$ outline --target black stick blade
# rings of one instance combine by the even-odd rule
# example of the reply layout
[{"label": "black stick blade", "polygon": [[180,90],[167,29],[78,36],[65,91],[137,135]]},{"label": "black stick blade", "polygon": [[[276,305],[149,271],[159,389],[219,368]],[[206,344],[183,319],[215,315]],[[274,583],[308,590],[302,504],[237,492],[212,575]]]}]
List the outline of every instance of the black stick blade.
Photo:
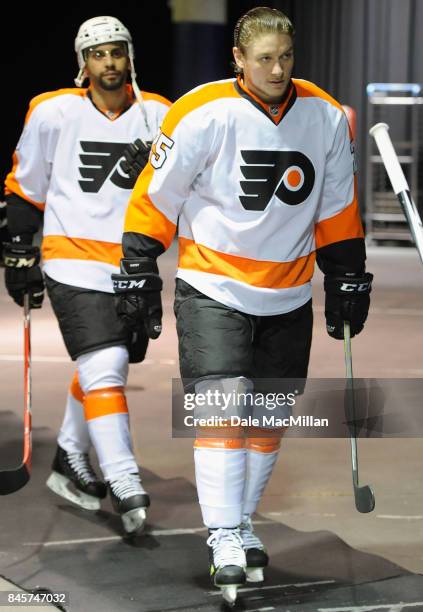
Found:
[{"label": "black stick blade", "polygon": [[6,495],[11,494],[17,491],[26,485],[30,478],[30,470],[26,464],[23,464],[16,469],[0,471],[0,495]]},{"label": "black stick blade", "polygon": [[367,485],[354,489],[356,509],[361,513],[368,513],[373,511],[375,507],[375,498],[374,493],[371,487]]}]

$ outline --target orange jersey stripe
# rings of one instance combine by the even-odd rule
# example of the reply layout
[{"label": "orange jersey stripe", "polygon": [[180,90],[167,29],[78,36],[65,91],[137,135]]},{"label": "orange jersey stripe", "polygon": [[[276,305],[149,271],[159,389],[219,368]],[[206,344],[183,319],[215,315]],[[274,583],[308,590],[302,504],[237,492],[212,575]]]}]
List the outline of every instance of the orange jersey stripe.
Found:
[{"label": "orange jersey stripe", "polygon": [[58,90],[44,93],[37,96],[33,98],[30,102],[29,109],[26,115],[25,119],[25,123],[27,123],[32,113],[37,106],[41,103],[49,99],[51,99],[61,95],[65,95],[69,94],[84,97],[87,93],[87,88],[63,88]]},{"label": "orange jersey stripe", "polygon": [[296,89],[298,97],[317,97],[329,102],[334,106],[343,112],[344,112],[342,105],[326,92],[313,83],[297,79],[292,79]]},{"label": "orange jersey stripe", "polygon": [[352,140],[355,139],[356,135],[356,112],[354,109],[347,105],[343,105],[342,107],[347,118],[348,123],[350,131],[350,136]]},{"label": "orange jersey stripe", "polygon": [[9,195],[13,193],[19,196],[28,202],[32,204],[37,208],[42,211],[44,211],[45,203],[36,202],[30,198],[23,192],[19,183],[16,178],[16,169],[18,164],[18,160],[16,152],[13,155],[13,165],[11,170],[8,174],[5,181],[5,194]]},{"label": "orange jersey stripe", "polygon": [[112,243],[80,238],[73,238],[65,236],[55,235],[48,235],[44,237],[42,244],[42,254],[44,260],[55,259],[72,259],[97,261],[113,265],[119,267],[120,260],[123,256],[121,244]]},{"label": "orange jersey stripe", "polygon": [[159,102],[169,107],[173,104],[166,98],[158,94],[150,92],[145,91],[141,91],[142,96],[145,101],[152,100]]},{"label": "orange jersey stripe", "polygon": [[[18,163],[18,159],[15,151],[13,155],[13,166],[6,178],[5,185],[5,193],[8,194],[14,193],[43,211],[45,207],[45,203],[41,203],[33,200],[26,195],[22,190],[16,178],[16,170]],[[25,124],[28,122],[31,115],[35,108],[41,103],[49,99],[62,95],[70,94],[80,96],[85,96],[87,91],[86,89],[78,88],[64,88],[58,90],[44,93],[37,96],[32,99],[25,117]]]},{"label": "orange jersey stripe", "polygon": [[76,371],[72,380],[69,391],[70,391],[71,395],[78,401],[82,403],[84,398],[84,394],[82,389],[80,386],[79,381],[78,372]]},{"label": "orange jersey stripe", "polygon": [[169,248],[176,231],[176,225],[169,220],[163,213],[156,208],[148,195],[148,189],[154,174],[154,170],[149,162],[138,179],[129,202],[125,219],[124,232],[140,232],[140,227],[142,228],[141,233],[159,241],[164,245],[165,249]]},{"label": "orange jersey stripe", "polygon": [[302,285],[310,280],[314,270],[315,256],[314,252],[290,262],[256,261],[252,259],[245,258],[216,251],[185,238],[179,237],[179,268],[193,270],[226,276],[256,287],[279,289]]},{"label": "orange jersey stripe", "polygon": [[171,112],[164,118],[162,129],[163,133],[170,137],[180,121],[189,113],[197,108],[214,100],[225,98],[240,98],[240,94],[235,90],[233,81],[229,82],[217,83],[212,83],[202,87],[198,90],[185,95],[173,104]]},{"label": "orange jersey stripe", "polygon": [[330,218],[318,222],[315,227],[315,240],[317,249],[333,243],[355,238],[364,238],[364,233],[359,212],[357,199],[355,196],[354,199],[344,210]]},{"label": "orange jersey stripe", "polygon": [[123,387],[111,387],[90,391],[84,398],[84,412],[86,421],[112,414],[121,413],[128,413],[128,410],[125,396],[123,391]]}]

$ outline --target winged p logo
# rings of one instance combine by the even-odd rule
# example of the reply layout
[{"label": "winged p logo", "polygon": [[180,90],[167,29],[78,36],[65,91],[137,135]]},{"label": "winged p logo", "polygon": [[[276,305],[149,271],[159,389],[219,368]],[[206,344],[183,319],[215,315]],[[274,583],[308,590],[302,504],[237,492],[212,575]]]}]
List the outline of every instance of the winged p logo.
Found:
[{"label": "winged p logo", "polygon": [[244,195],[239,196],[240,202],[245,209],[253,211],[264,211],[274,195],[285,204],[292,205],[297,205],[305,201],[312,191],[315,180],[315,172],[313,164],[307,156],[297,151],[263,150],[242,150],[241,154],[243,161],[248,165],[241,165],[240,169],[245,180],[239,182]]},{"label": "winged p logo", "polygon": [[78,182],[83,192],[90,193],[98,193],[108,178],[115,185],[123,189],[132,189],[136,181],[123,173],[118,164],[122,158],[123,152],[129,143],[98,142],[86,141],[80,141],[81,148],[83,153],[79,155],[82,166],[79,167],[79,171],[82,178]]}]

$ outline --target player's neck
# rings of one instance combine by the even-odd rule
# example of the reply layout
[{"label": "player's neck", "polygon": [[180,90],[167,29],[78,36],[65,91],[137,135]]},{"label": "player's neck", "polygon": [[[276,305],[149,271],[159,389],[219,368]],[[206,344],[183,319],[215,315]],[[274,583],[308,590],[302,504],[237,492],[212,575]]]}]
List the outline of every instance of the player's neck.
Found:
[{"label": "player's neck", "polygon": [[128,91],[125,83],[120,89],[113,91],[107,91],[94,86],[90,87],[91,97],[93,102],[98,108],[116,113],[118,113],[128,105],[129,100]]}]

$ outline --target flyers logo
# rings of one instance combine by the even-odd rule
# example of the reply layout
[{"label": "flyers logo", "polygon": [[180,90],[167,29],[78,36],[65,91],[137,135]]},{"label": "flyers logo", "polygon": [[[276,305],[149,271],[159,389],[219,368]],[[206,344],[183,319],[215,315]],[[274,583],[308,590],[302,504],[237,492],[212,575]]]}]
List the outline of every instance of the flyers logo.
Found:
[{"label": "flyers logo", "polygon": [[135,180],[126,175],[120,167],[119,163],[122,158],[124,151],[129,143],[96,142],[84,141],[80,141],[81,148],[83,153],[79,155],[82,166],[78,168],[82,179],[78,181],[83,192],[90,193],[98,193],[105,182],[109,178],[114,185],[123,189],[132,189],[135,184]]},{"label": "flyers logo", "polygon": [[245,150],[240,153],[245,164],[240,167],[243,177],[248,180],[239,181],[244,195],[239,196],[241,203],[245,209],[253,211],[264,211],[274,195],[284,203],[290,205],[297,205],[305,201],[312,191],[315,180],[315,172],[313,164],[307,156],[297,151],[281,151]]}]

